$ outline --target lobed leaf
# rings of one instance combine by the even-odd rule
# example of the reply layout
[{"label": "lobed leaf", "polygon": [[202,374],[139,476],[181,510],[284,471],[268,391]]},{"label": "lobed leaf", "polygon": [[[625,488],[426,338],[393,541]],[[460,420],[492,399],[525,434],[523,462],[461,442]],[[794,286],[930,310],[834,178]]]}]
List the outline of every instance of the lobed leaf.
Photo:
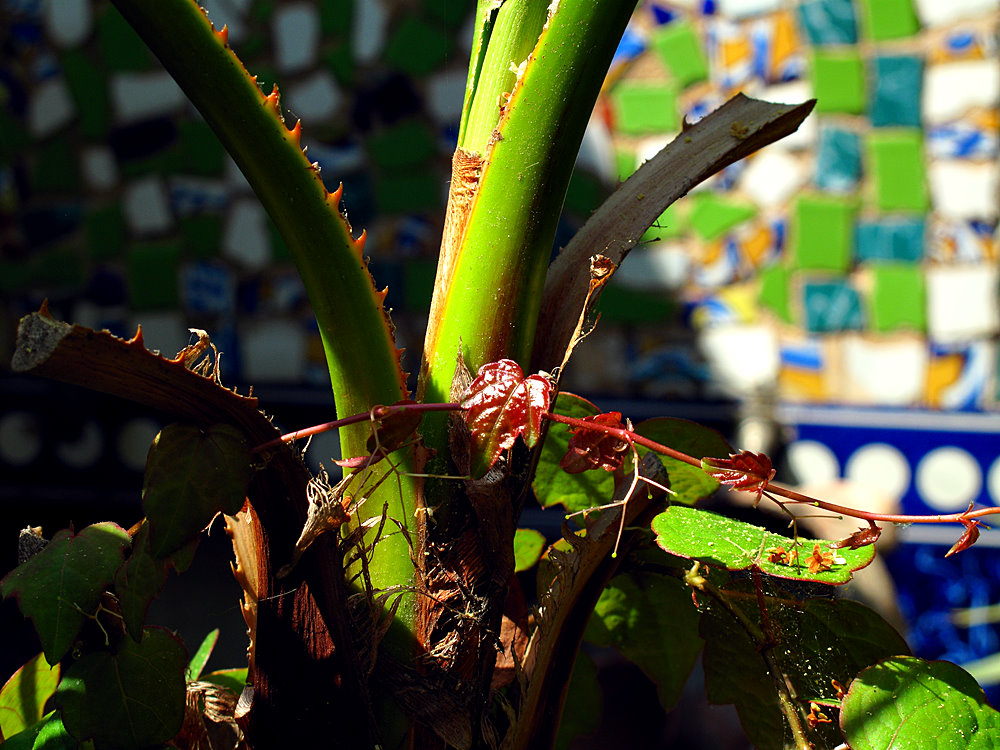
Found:
[{"label": "lobed leaf", "polygon": [[154,440],[147,461],[142,502],[150,527],[150,551],[154,558],[163,558],[177,551],[203,530],[218,513],[235,514],[243,505],[251,472],[249,448],[242,433],[234,427],[224,424],[213,425],[206,430],[187,424],[174,424],[163,429]]},{"label": "lobed leaf", "polygon": [[39,722],[43,716],[45,703],[54,691],[59,680],[60,670],[58,663],[53,666],[46,661],[43,654],[38,654],[17,670],[0,689],[0,736],[8,739]]},{"label": "lobed leaf", "polygon": [[737,489],[755,491],[759,501],[769,482],[774,478],[776,471],[772,466],[771,460],[767,455],[744,450],[737,454],[730,453],[729,459],[706,457],[701,459],[704,472],[722,484],[731,486]]},{"label": "lobed leaf", "polygon": [[542,415],[549,410],[552,386],[548,379],[538,374],[525,377],[519,364],[508,358],[482,365],[461,400],[462,407],[466,409],[466,419],[472,434],[472,472],[474,479],[483,476],[494,464],[502,452],[513,445],[518,436],[522,436],[528,446],[532,447],[541,435]]},{"label": "lobed leaf", "polygon": [[[579,427],[569,426],[572,436],[569,442],[566,453],[560,462],[559,467],[568,473],[574,474],[589,470],[600,468],[609,471],[614,471],[621,466],[629,447],[629,443],[617,436],[600,431]],[[610,412],[583,418],[587,422],[612,428],[625,429],[620,412]]]},{"label": "lobed leaf", "polygon": [[136,641],[141,639],[147,611],[151,602],[162,590],[166,583],[168,561],[153,558],[149,546],[149,523],[143,522],[134,536],[130,555],[115,573],[114,584],[122,615],[128,634]]},{"label": "lobed leaf", "polygon": [[537,530],[525,528],[518,528],[515,532],[513,543],[515,566],[515,572],[520,572],[528,570],[535,566],[541,557],[545,544],[545,537]]},{"label": "lobed leaf", "polygon": [[143,747],[169,740],[180,730],[184,712],[186,690],[184,679],[187,656],[183,645],[166,630],[147,628],[140,643],[124,638],[117,652],[97,652],[85,655],[66,670],[53,697],[54,703],[61,709],[65,726],[81,742],[92,738],[97,747]]},{"label": "lobed leaf", "polygon": [[52,711],[29,727],[12,736],[4,735],[5,739],[0,746],[5,750],[78,750],[80,744],[66,730],[59,712]]},{"label": "lobed leaf", "polygon": [[40,639],[46,660],[53,665],[65,656],[88,616],[96,611],[103,591],[114,578],[115,572],[122,562],[124,549],[132,542],[127,531],[114,523],[102,522],[86,527],[78,535],[67,529],[58,531],[43,550],[7,575],[0,584],[0,595],[16,597],[22,614],[32,620]]},{"label": "lobed leaf", "polygon": [[951,748],[976,750],[996,747],[1000,731],[1000,713],[988,704],[982,689],[970,674],[957,665],[944,661],[927,661],[909,656],[894,656],[862,671],[852,683],[843,701],[840,723],[844,736],[853,750],[881,750],[890,748],[915,747],[934,749]]},{"label": "lobed leaf", "polygon": [[828,551],[835,542],[801,538],[797,549],[793,547],[793,540],[765,529],[699,509],[680,506],[672,506],[653,519],[651,526],[658,546],[669,553],[731,570],[744,570],[752,567],[772,576],[797,580],[805,580],[834,585],[846,584],[852,577],[852,572],[866,566],[875,558],[874,546]]}]

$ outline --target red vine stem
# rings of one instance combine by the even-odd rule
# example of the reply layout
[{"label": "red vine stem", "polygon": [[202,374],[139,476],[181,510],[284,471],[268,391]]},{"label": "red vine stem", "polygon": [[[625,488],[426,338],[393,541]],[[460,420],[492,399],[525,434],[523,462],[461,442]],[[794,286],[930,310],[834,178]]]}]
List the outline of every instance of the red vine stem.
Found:
[{"label": "red vine stem", "polygon": [[[921,515],[885,514],[850,508],[811,497],[774,483],[767,483],[764,490],[782,496],[794,502],[812,505],[830,512],[869,521],[876,521],[890,523],[959,523],[972,519],[1000,513],[1000,506],[949,514]],[[681,461],[697,468],[702,469],[701,460],[677,450],[656,442],[624,428],[617,428],[589,421],[547,412],[544,416],[552,421],[583,429],[603,432],[629,442],[634,442],[658,453]]]}]

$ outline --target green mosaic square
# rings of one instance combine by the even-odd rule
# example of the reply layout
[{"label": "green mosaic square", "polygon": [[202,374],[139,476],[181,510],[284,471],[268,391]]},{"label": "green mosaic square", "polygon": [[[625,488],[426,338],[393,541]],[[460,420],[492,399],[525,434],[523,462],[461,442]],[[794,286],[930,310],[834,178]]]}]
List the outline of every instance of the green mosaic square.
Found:
[{"label": "green mosaic square", "polygon": [[153,68],[155,59],[143,41],[116,9],[109,6],[96,20],[96,36],[105,64],[109,69],[117,71],[144,71]]},{"label": "green mosaic square", "polygon": [[89,255],[92,260],[97,261],[113,260],[119,258],[125,243],[125,223],[119,205],[111,205],[89,212],[84,219],[84,232]]},{"label": "green mosaic square", "polygon": [[647,229],[642,238],[643,241],[653,241],[677,238],[683,236],[689,228],[689,216],[678,203],[674,203],[665,210],[658,218],[654,224]]},{"label": "green mosaic square", "polygon": [[179,302],[178,274],[181,251],[179,244],[172,242],[150,242],[137,244],[130,249],[127,264],[127,277],[131,303],[135,310],[174,308]]},{"label": "green mosaic square", "polygon": [[418,166],[428,161],[438,150],[434,134],[422,120],[407,120],[370,136],[367,143],[367,149],[374,164],[385,169]]},{"label": "green mosaic square", "polygon": [[386,44],[384,58],[387,63],[397,69],[415,76],[427,75],[442,65],[450,53],[452,45],[451,37],[442,31],[439,26],[435,26],[413,17],[407,17],[397,24]]},{"label": "green mosaic square", "polygon": [[922,134],[918,131],[899,131],[893,132],[877,131],[869,134],[867,143],[869,160],[874,181],[876,206],[882,211],[902,211],[925,212],[929,206],[929,197],[925,174]]},{"label": "green mosaic square", "polygon": [[814,94],[817,100],[816,113],[837,113],[860,114],[866,110],[866,83],[864,62],[857,51],[816,51],[812,58],[812,78]]},{"label": "green mosaic square", "polygon": [[615,154],[615,160],[617,175],[619,182],[623,182],[629,178],[637,169],[637,155],[634,151],[627,149],[616,149]]},{"label": "green mosaic square", "polygon": [[[862,13],[867,36],[876,41],[912,36],[919,30],[919,24],[911,0],[862,0]],[[942,3],[949,0],[937,0]]]},{"label": "green mosaic square", "polygon": [[36,158],[33,173],[33,185],[38,191],[52,193],[71,191],[78,188],[81,180],[77,154],[71,149],[69,141],[63,138],[49,140],[41,149]]},{"label": "green mosaic square", "polygon": [[443,202],[441,181],[429,172],[418,172],[407,174],[394,174],[380,176],[375,182],[374,190],[377,209],[384,214],[415,213],[435,211],[442,207]]},{"label": "green mosaic square", "polygon": [[403,297],[405,309],[425,312],[429,307],[433,292],[437,265],[434,261],[422,259],[416,259],[406,262],[405,271],[402,275]]},{"label": "green mosaic square", "polygon": [[78,290],[83,287],[86,279],[85,266],[81,254],[76,248],[65,246],[58,246],[42,253],[39,259],[38,273],[39,281],[46,287],[60,287],[66,290]]},{"label": "green mosaic square", "polygon": [[791,250],[792,262],[796,268],[808,270],[821,270],[846,273],[849,267],[851,256],[854,220],[858,207],[854,199],[822,196],[802,196],[796,201],[791,229]]},{"label": "green mosaic square", "polygon": [[564,203],[564,208],[584,218],[588,217],[592,211],[598,208],[608,196],[608,191],[599,178],[590,172],[582,169],[573,171],[568,187]]},{"label": "green mosaic square", "polygon": [[760,287],[758,294],[758,303],[761,308],[771,311],[781,320],[788,323],[792,323],[793,319],[790,302],[791,298],[790,289],[791,273],[788,268],[778,265],[772,265],[762,269],[759,274]]},{"label": "green mosaic square", "polygon": [[29,138],[23,123],[4,108],[0,108],[0,164],[8,163],[13,158],[28,144]]},{"label": "green mosaic square", "polygon": [[873,282],[870,298],[870,319],[872,327],[877,331],[881,332],[905,329],[921,332],[926,329],[926,309],[924,276],[921,268],[917,264],[888,263],[872,268]]},{"label": "green mosaic square", "polygon": [[177,146],[174,150],[178,172],[208,177],[217,177],[223,174],[225,167],[225,152],[217,137],[208,125],[204,121],[192,120],[179,123]]},{"label": "green mosaic square", "polygon": [[[321,32],[324,37],[349,32],[351,28],[354,5],[354,0],[321,0],[319,4]],[[271,22],[271,13],[260,19],[265,22]]]},{"label": "green mosaic square", "polygon": [[681,126],[677,106],[677,89],[667,85],[635,81],[623,81],[614,88],[611,96],[616,117],[618,130],[624,134],[635,135],[676,131]]},{"label": "green mosaic square", "polygon": [[694,205],[690,217],[691,226],[702,240],[711,241],[718,238],[737,225],[755,216],[757,212],[757,208],[754,204],[739,202],[721,196],[713,192],[699,192],[693,199]]},{"label": "green mosaic square", "polygon": [[332,44],[330,49],[323,54],[322,60],[340,84],[347,87],[353,87],[355,79],[355,66],[349,45],[345,42]]},{"label": "green mosaic square", "polygon": [[217,257],[220,251],[223,228],[221,216],[207,213],[187,216],[180,219],[179,226],[182,246],[185,257],[200,259],[209,259]]},{"label": "green mosaic square", "polygon": [[110,106],[105,73],[80,51],[73,50],[65,53],[62,59],[63,74],[77,109],[82,133],[89,138],[104,138],[110,127]]},{"label": "green mosaic square", "polygon": [[663,26],[650,37],[650,45],[657,53],[680,87],[684,87],[708,79],[708,64],[695,28],[688,22],[679,22]]}]

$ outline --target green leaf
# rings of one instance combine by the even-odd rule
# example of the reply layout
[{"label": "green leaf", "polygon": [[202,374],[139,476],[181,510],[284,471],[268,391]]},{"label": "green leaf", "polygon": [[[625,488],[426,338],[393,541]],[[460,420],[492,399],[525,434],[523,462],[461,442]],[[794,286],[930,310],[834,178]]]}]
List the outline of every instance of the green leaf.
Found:
[{"label": "green leaf", "polygon": [[87,527],[75,535],[69,529],[59,530],[42,551],[7,575],[0,584],[0,592],[5,597],[15,595],[22,613],[31,619],[38,633],[46,660],[51,664],[57,663],[68,651],[84,623],[86,616],[96,612],[104,588],[113,580],[115,572],[122,562],[124,549],[132,542],[126,530],[112,523],[102,522]]},{"label": "green leaf", "polygon": [[185,676],[186,681],[194,681],[199,679],[204,668],[217,642],[220,632],[217,627],[207,635],[189,662]]},{"label": "green leaf", "polygon": [[[697,458],[708,456],[728,456],[732,449],[719,432],[687,420],[674,418],[654,418],[639,423],[635,429],[638,434]],[[677,459],[660,455],[659,457],[670,477],[670,488],[675,494],[670,496],[671,501],[691,505],[713,493],[720,487],[719,482],[708,475],[702,470]],[[644,455],[647,449],[639,447],[640,455]]]},{"label": "green leaf", "polygon": [[658,687],[659,698],[665,709],[669,710],[675,706],[703,645],[698,633],[699,613],[693,604],[690,592],[679,579],[650,573],[621,574],[612,579],[602,593],[588,624],[584,638],[598,646],[614,646],[627,658],[638,666]]},{"label": "green leaf", "polygon": [[[741,570],[754,567],[769,575],[784,578],[836,585],[847,583],[855,570],[865,567],[874,559],[875,551],[871,544],[855,550],[845,549],[829,550],[832,541],[799,538],[798,565],[769,560],[777,549],[791,550],[792,540],[758,527],[699,509],[673,505],[653,519],[651,526],[656,535],[657,546],[672,554],[732,570]],[[817,569],[810,573],[809,560],[817,544],[821,555],[829,555],[829,569]]]},{"label": "green leaf", "polygon": [[243,506],[251,471],[248,446],[241,432],[232,426],[221,424],[202,430],[194,425],[176,424],[164,428],[155,438],[148,457],[143,492],[143,507],[149,521],[151,554],[157,558],[163,558],[177,551],[204,529],[218,513],[235,514]]},{"label": "green leaf", "polygon": [[201,676],[201,681],[220,685],[228,688],[234,692],[238,697],[241,694],[246,684],[248,676],[248,668],[234,668],[214,671]]},{"label": "green leaf", "polygon": [[56,711],[52,711],[31,726],[13,736],[5,735],[6,739],[0,746],[4,750],[76,750],[80,747],[78,741],[70,735],[64,727],[60,713]]},{"label": "green leaf", "polygon": [[186,689],[184,679],[187,657],[183,644],[163,629],[146,628],[141,642],[123,639],[117,653],[99,652],[88,654],[76,662],[67,670],[54,695],[54,702],[62,710],[65,727],[79,740],[94,739],[95,745],[111,747],[142,747],[171,739],[179,730],[183,719]]},{"label": "green leaf", "polygon": [[[843,599],[811,599],[801,602],[779,591],[765,597],[768,619],[766,631],[778,641],[769,649],[792,691],[807,711],[810,701],[824,705],[824,713],[832,717],[839,702],[833,680],[845,688],[860,670],[888,656],[909,652],[902,637],[874,611],[859,603]],[[759,647],[730,613],[713,601],[700,597],[705,605],[699,630],[706,643],[703,661],[707,694],[710,702],[717,704],[734,704],[746,733],[756,748],[781,750],[790,733],[781,712],[774,682]],[[764,629],[756,597],[750,584],[742,583],[722,592],[757,626]],[[820,724],[817,731],[830,747],[840,744],[833,724]]]},{"label": "green leaf", "polygon": [[[613,495],[614,483],[612,475],[608,472],[601,470],[588,471],[577,474],[569,474],[561,469],[559,465],[568,448],[571,435],[569,426],[550,421],[532,486],[540,505],[547,507],[562,504],[570,512],[598,506],[608,502]],[[560,393],[552,409],[553,413],[576,418],[582,418],[596,415],[601,411],[587,400],[569,393]]]},{"label": "green leaf", "polygon": [[927,661],[907,656],[895,656],[862,671],[853,682],[843,702],[840,725],[845,737],[853,750],[876,750],[907,747],[972,749],[995,748],[1000,734],[1000,714],[987,703],[982,689],[971,675],[957,665],[943,661]]},{"label": "green leaf", "polygon": [[129,556],[116,572],[114,581],[115,590],[128,634],[136,641],[141,640],[147,611],[150,603],[162,590],[166,582],[168,561],[154,558],[149,549],[149,524],[144,522],[134,537],[132,550]]},{"label": "green leaf", "polygon": [[554,745],[554,750],[568,750],[574,739],[592,732],[599,726],[602,710],[602,696],[596,666],[591,658],[580,649],[577,654],[570,679],[565,705]]},{"label": "green leaf", "polygon": [[545,537],[537,530],[520,528],[516,530],[513,542],[515,563],[515,572],[520,572],[532,569],[541,557],[545,542]]},{"label": "green leaf", "polygon": [[45,703],[54,691],[59,680],[60,670],[58,663],[53,667],[46,661],[43,654],[39,654],[20,668],[9,678],[0,691],[0,732],[4,738],[10,738],[42,720]]}]

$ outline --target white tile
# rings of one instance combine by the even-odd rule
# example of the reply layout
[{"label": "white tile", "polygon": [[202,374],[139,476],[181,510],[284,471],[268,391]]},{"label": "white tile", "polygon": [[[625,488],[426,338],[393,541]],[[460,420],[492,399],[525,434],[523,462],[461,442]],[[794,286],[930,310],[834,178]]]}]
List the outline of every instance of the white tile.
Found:
[{"label": "white tile", "polygon": [[271,259],[272,251],[266,214],[256,198],[240,199],[232,207],[226,221],[222,242],[223,255],[239,263],[248,270],[260,270],[267,266]]},{"label": "white tile", "polygon": [[144,344],[147,349],[157,352],[168,358],[172,358],[187,345],[190,334],[179,312],[175,311],[161,312],[152,312],[146,311],[132,316],[130,331],[130,336],[141,324]]},{"label": "white tile", "polygon": [[434,74],[427,80],[427,92],[426,101],[428,109],[435,121],[441,124],[448,124],[456,121],[460,118],[463,102],[467,77],[467,71],[460,69],[455,69]]},{"label": "white tile", "polygon": [[221,30],[225,26],[228,30],[230,45],[237,45],[246,38],[248,32],[246,18],[252,0],[199,0],[199,4],[203,7],[212,23],[217,30]]},{"label": "white tile", "polygon": [[614,283],[631,289],[651,291],[664,291],[679,288],[687,282],[691,268],[691,255],[682,244],[661,241],[647,244],[632,250],[614,276]]},{"label": "white tile", "polygon": [[116,186],[119,178],[116,160],[110,148],[106,146],[88,146],[81,150],[81,170],[85,181],[88,187],[97,191],[106,191]]},{"label": "white tile", "polygon": [[236,163],[227,152],[224,157],[224,180],[227,186],[235,192],[240,193],[251,193],[252,189],[244,174]]},{"label": "white tile", "polygon": [[996,106],[1000,100],[1000,66],[995,58],[991,59],[952,62],[926,66],[922,96],[922,113],[926,122],[935,124],[958,118],[972,108],[977,107],[991,108]]},{"label": "white tile", "polygon": [[168,193],[162,179],[153,175],[135,181],[126,186],[123,199],[123,209],[126,220],[131,230],[136,234],[142,236],[159,234],[170,229],[173,223],[173,217],[170,209]]},{"label": "white tile", "polygon": [[[754,97],[770,102],[795,105],[813,98],[812,86],[805,80],[777,84],[763,88],[758,92],[753,93]],[[815,144],[818,134],[818,121],[815,112],[811,112],[795,132],[779,140],[770,146],[771,149],[799,150],[808,148]]]},{"label": "white tile", "polygon": [[766,148],[749,160],[739,182],[740,187],[759,205],[765,207],[779,206],[787,201],[809,178],[808,171],[802,161],[780,149]]},{"label": "white tile", "polygon": [[118,124],[126,124],[140,121],[153,117],[173,113],[182,108],[187,101],[183,92],[166,71],[159,71],[139,73],[118,73],[111,78],[110,87],[112,104]]},{"label": "white tile", "polygon": [[771,12],[778,10],[782,4],[782,0],[718,0],[718,9],[721,14],[730,17],[739,18]]},{"label": "white tile", "polygon": [[599,178],[608,187],[616,185],[617,171],[614,145],[610,131],[604,121],[598,117],[591,117],[586,128],[577,158],[576,167],[590,172]]},{"label": "white tile", "polygon": [[914,0],[916,12],[924,26],[933,26],[947,24],[966,18],[970,18],[996,10],[997,6],[996,0]]},{"label": "white tile", "polygon": [[778,338],[773,327],[765,324],[735,324],[719,324],[702,330],[699,337],[699,342],[715,378],[725,391],[738,396],[749,395],[760,389],[773,387],[777,379],[780,363]]},{"label": "white tile", "polygon": [[320,26],[317,8],[311,3],[297,2],[279,6],[274,14],[272,22],[275,58],[278,69],[285,73],[294,73],[307,69],[315,63],[318,52]]},{"label": "white tile", "polygon": [[956,343],[996,335],[1000,328],[1000,307],[998,303],[998,283],[1000,279],[996,263],[959,266],[935,266],[928,269],[926,273],[928,329],[930,339],[943,343]]},{"label": "white tile", "polygon": [[353,47],[352,51],[355,62],[364,64],[372,62],[379,56],[385,43],[387,26],[389,18],[384,0],[355,0],[351,36]]},{"label": "white tile", "polygon": [[60,77],[54,77],[43,81],[35,90],[29,103],[27,119],[30,132],[36,138],[43,138],[54,133],[71,121],[76,111],[70,92],[64,80]]},{"label": "white tile", "polygon": [[91,0],[49,0],[45,5],[45,27],[49,36],[58,47],[70,48],[78,45],[86,39],[92,28]]},{"label": "white tile", "polygon": [[332,75],[324,70],[319,70],[307,78],[289,87],[282,100],[292,118],[289,124],[294,124],[294,120],[300,118],[304,121],[314,123],[330,118],[338,111],[343,97]]},{"label": "white tile", "polygon": [[925,340],[919,336],[908,336],[886,340],[871,340],[860,336],[850,335],[845,337],[841,348],[845,380],[844,390],[854,402],[893,406],[901,406],[921,402],[924,395],[928,354]]},{"label": "white tile", "polygon": [[298,322],[286,320],[268,320],[250,323],[242,327],[240,335],[241,349],[242,379],[251,383],[272,382],[300,382],[304,373],[306,360],[306,338],[304,329]]},{"label": "white tile", "polygon": [[928,177],[934,209],[946,218],[992,220],[997,217],[1000,198],[1000,166],[996,162],[974,163],[956,160],[933,161],[929,168]]}]

